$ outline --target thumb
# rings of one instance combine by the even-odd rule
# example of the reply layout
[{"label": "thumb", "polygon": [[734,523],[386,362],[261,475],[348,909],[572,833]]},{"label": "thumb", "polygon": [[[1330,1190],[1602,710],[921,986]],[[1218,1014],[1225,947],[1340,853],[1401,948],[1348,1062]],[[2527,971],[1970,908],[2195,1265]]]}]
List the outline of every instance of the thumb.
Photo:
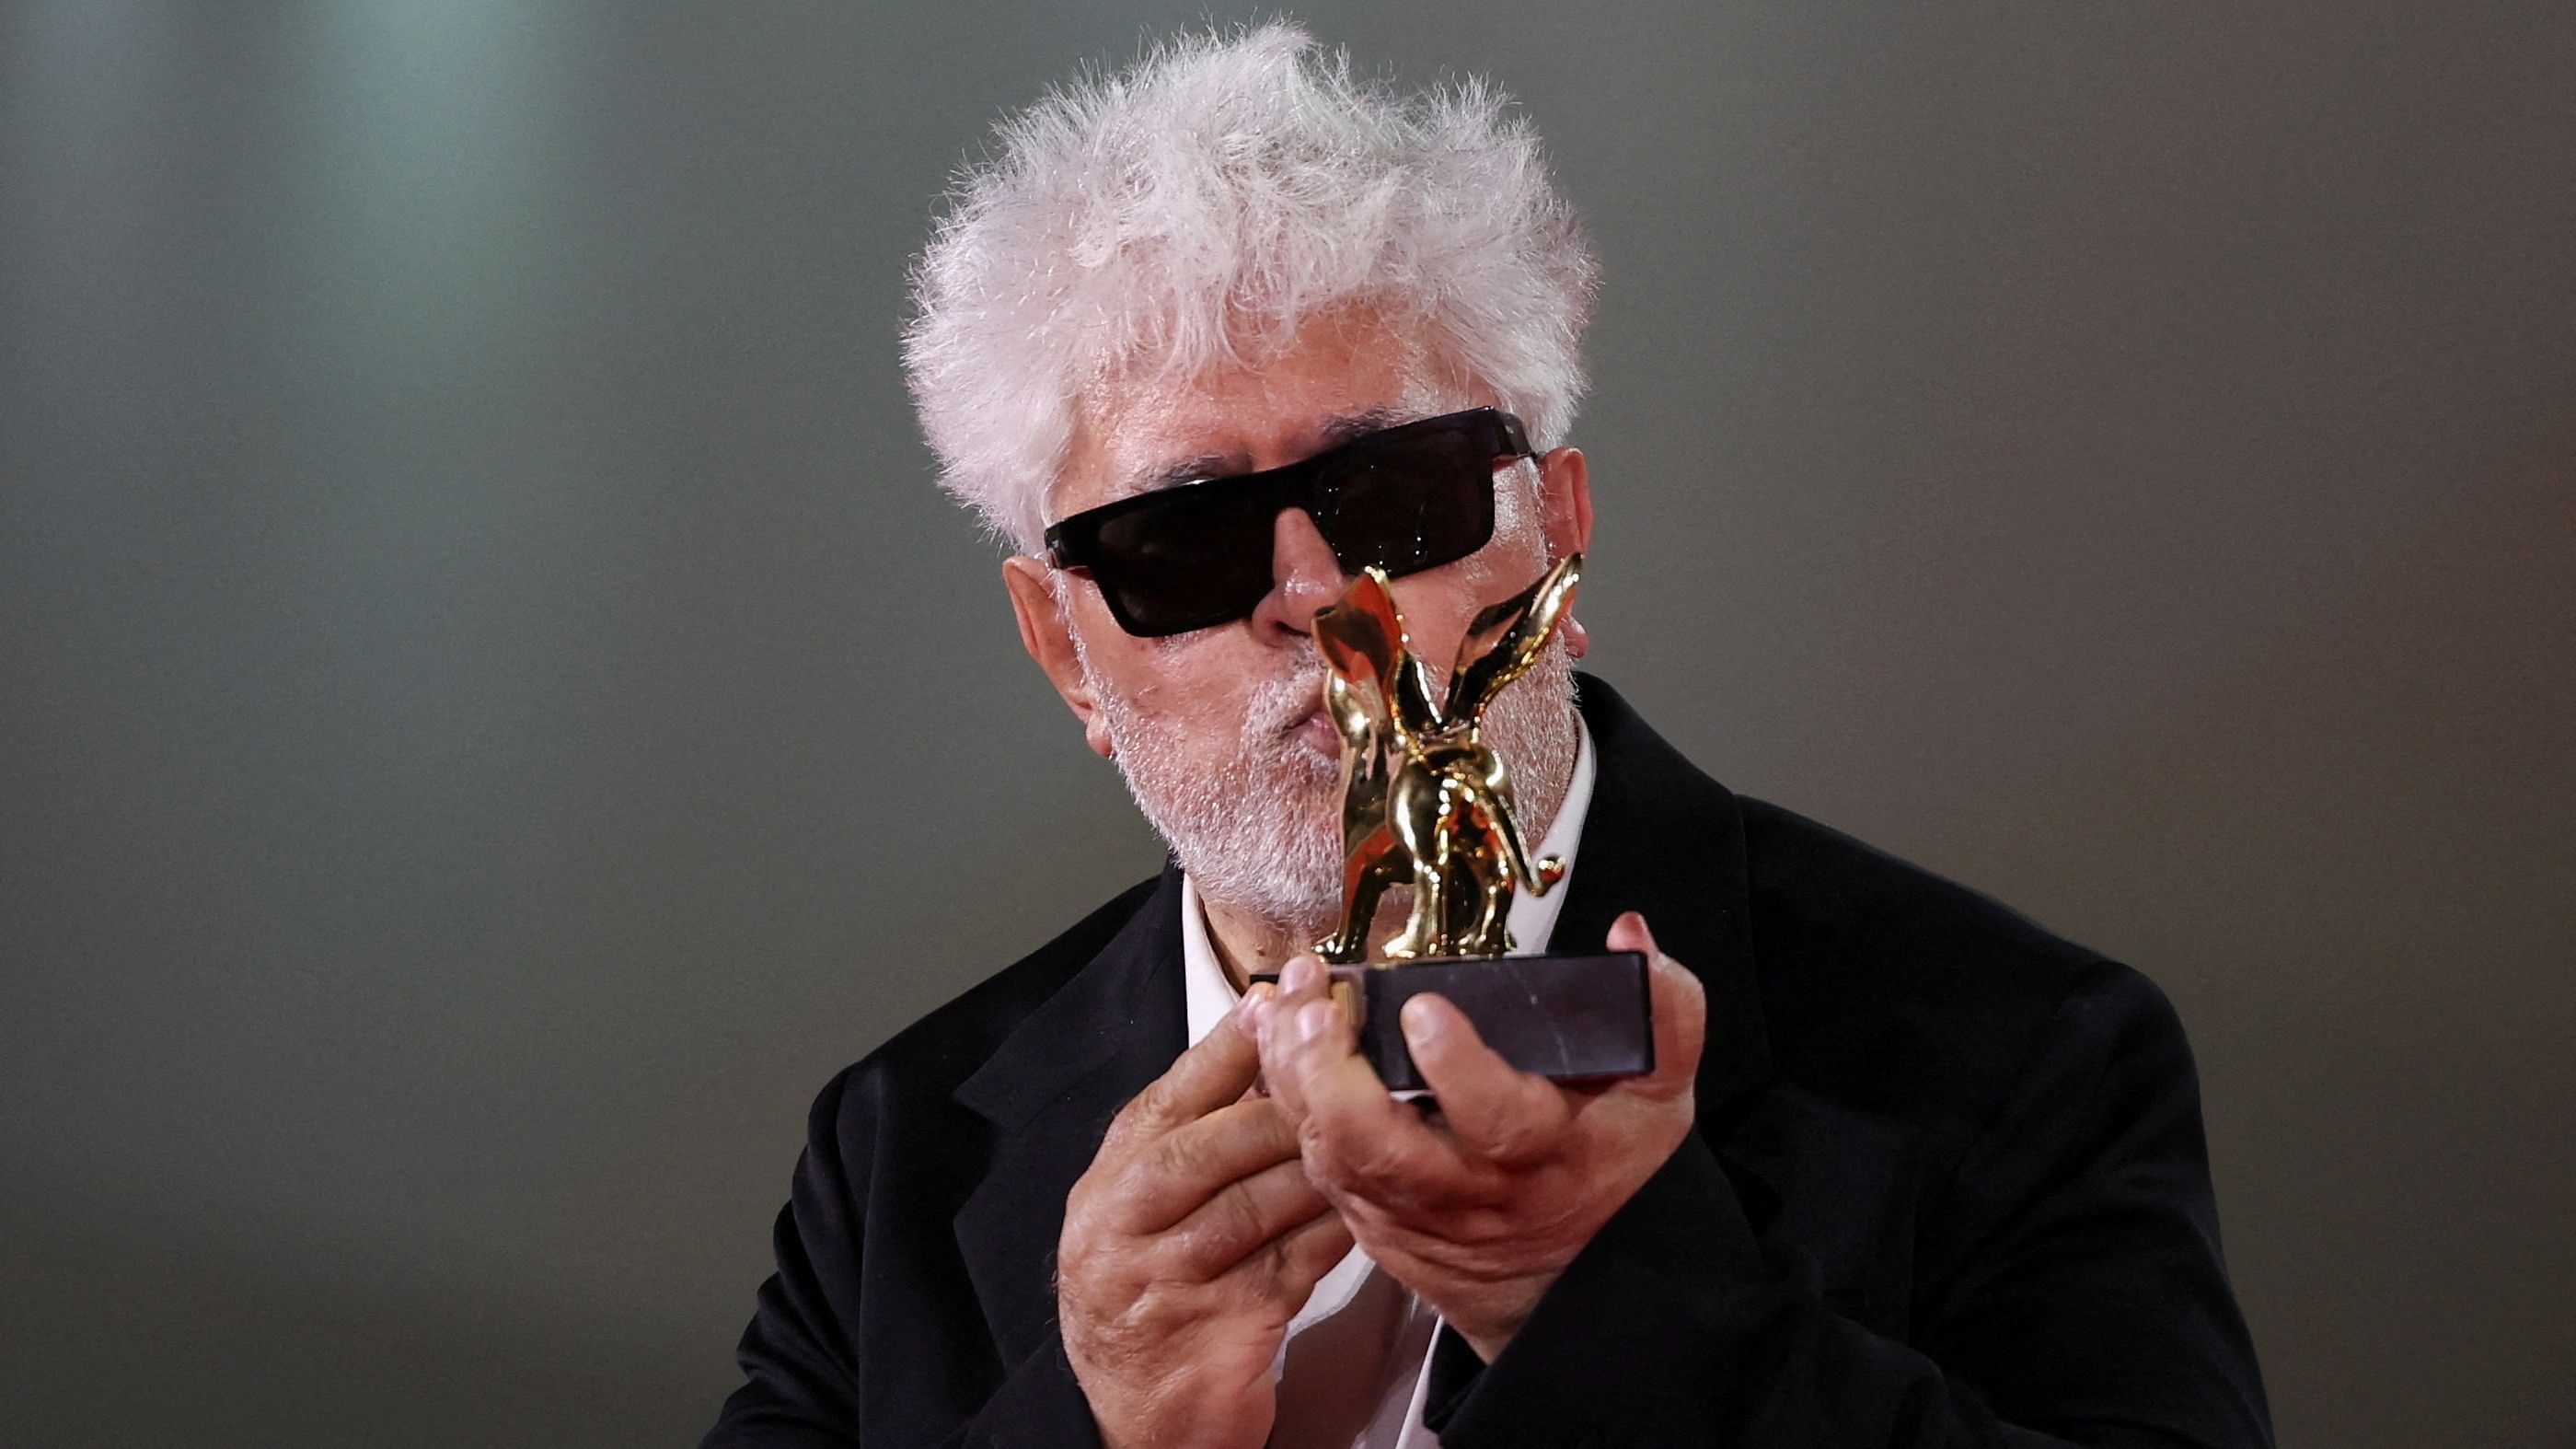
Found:
[{"label": "thumb", "polygon": [[1613,950],[1635,950],[1647,955],[1655,1057],[1654,1072],[1624,1085],[1656,1097],[1670,1099],[1691,1091],[1706,1038],[1706,993],[1700,981],[1689,969],[1660,951],[1642,914],[1632,911],[1619,916],[1609,931],[1606,944]]}]

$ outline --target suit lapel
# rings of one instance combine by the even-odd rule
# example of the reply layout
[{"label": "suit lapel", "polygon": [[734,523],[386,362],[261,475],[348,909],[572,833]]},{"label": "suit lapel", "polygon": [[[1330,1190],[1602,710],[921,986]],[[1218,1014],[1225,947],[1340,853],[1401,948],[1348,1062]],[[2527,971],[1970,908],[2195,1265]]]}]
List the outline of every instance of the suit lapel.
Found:
[{"label": "suit lapel", "polygon": [[1873,1292],[1873,1284],[1905,1281],[1901,1263],[1892,1271],[1871,1256],[1905,1240],[1887,1215],[1906,1198],[1898,1183],[1911,1168],[1910,1143],[1897,1123],[1818,1098],[1775,1079],[1752,938],[1750,869],[1741,809],[1734,796],[1655,735],[1616,692],[1590,676],[1581,676],[1580,704],[1600,755],[1595,790],[1557,939],[1568,949],[1595,949],[1619,911],[1644,912],[1661,948],[1697,973],[1708,992],[1708,1032],[1696,1085],[1698,1129],[1720,1160],[1756,1233],[1809,1259],[1827,1300],[1866,1322],[1900,1328],[1907,1305]]},{"label": "suit lapel", "polygon": [[1168,864],[1158,886],[1105,948],[1019,1026],[953,1096],[996,1126],[997,1135],[984,1177],[954,1217],[953,1226],[971,1281],[1006,1365],[1015,1365],[1046,1342],[1054,1315],[1053,1264],[1067,1193],[1090,1164],[1110,1119],[1126,1102],[1163,1073],[1183,1049],[1186,1032],[1179,929],[1179,872]]},{"label": "suit lapel", "polygon": [[1611,922],[1628,909],[1643,913],[1661,950],[1695,972],[1707,992],[1709,1024],[1695,1091],[1703,1121],[1770,1075],[1770,1049],[1756,982],[1749,924],[1749,884],[1742,817],[1734,796],[1660,739],[1619,695],[1596,678],[1578,675],[1580,706],[1598,756],[1593,794],[1566,903],[1550,944],[1565,951],[1601,950]]}]

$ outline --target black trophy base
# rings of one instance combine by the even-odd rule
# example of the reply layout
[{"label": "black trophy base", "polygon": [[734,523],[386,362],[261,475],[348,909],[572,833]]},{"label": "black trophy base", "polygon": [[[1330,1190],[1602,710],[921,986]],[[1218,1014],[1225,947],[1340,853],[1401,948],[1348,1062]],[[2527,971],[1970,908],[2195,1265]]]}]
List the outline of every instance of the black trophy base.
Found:
[{"label": "black trophy base", "polygon": [[[1644,1074],[1655,1067],[1647,965],[1642,952],[1611,952],[1596,954],[1434,959],[1390,965],[1331,967],[1335,998],[1357,1017],[1360,1048],[1391,1091],[1424,1089],[1399,1025],[1400,1008],[1415,994],[1436,993],[1464,1012],[1484,1042],[1514,1067],[1559,1081],[1588,1081]],[[1254,976],[1255,981],[1277,981],[1273,974]]]}]

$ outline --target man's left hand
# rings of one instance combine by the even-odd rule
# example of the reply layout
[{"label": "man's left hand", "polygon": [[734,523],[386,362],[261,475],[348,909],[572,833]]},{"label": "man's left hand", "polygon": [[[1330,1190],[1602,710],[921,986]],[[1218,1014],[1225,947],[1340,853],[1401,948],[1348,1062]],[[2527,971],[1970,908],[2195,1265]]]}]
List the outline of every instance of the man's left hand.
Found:
[{"label": "man's left hand", "polygon": [[1694,1122],[1693,1084],[1705,1032],[1705,995],[1696,977],[1657,950],[1642,917],[1631,911],[1613,924],[1607,945],[1648,954],[1657,1066],[1649,1075],[1572,1088],[1516,1070],[1483,1044],[1462,1012],[1429,993],[1408,1001],[1401,1023],[1410,1051],[1439,1106],[1431,1116],[1393,1098],[1357,1048],[1356,1033],[1328,996],[1328,975],[1311,955],[1291,959],[1260,1021],[1260,1052],[1266,1085],[1296,1130],[1307,1172],[1373,1260],[1433,1306],[1487,1362],[1493,1361],[1559,1275],[1599,1229],[1678,1148]]}]

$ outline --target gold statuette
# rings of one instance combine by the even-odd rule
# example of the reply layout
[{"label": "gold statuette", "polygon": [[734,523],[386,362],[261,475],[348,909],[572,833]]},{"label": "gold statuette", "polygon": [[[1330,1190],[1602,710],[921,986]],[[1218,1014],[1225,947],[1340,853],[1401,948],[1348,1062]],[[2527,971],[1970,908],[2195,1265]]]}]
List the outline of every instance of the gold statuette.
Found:
[{"label": "gold statuette", "polygon": [[1582,572],[1579,553],[1560,562],[1529,588],[1479,613],[1461,640],[1445,699],[1435,705],[1428,670],[1412,650],[1386,574],[1369,567],[1314,624],[1326,666],[1325,706],[1342,738],[1346,906],[1340,928],[1315,947],[1328,964],[1360,963],[1380,899],[1391,886],[1414,888],[1409,922],[1382,953],[1388,962],[1448,957],[1496,957],[1514,948],[1505,923],[1515,889],[1543,896],[1564,873],[1560,861],[1530,858],[1503,760],[1480,736],[1480,717],[1496,696],[1530,667],[1571,604]]},{"label": "gold statuette", "polygon": [[[1386,574],[1369,568],[1314,623],[1326,670],[1324,703],[1342,740],[1345,907],[1340,927],[1314,948],[1331,969],[1333,995],[1358,1029],[1360,1049],[1390,1090],[1425,1088],[1399,1024],[1401,1007],[1415,994],[1437,993],[1463,1012],[1484,1044],[1517,1068],[1562,1081],[1598,1080],[1653,1070],[1653,1045],[1646,961],[1640,953],[1600,950],[1516,956],[1506,921],[1516,890],[1543,896],[1565,878],[1567,866],[1554,858],[1532,859],[1505,764],[1480,735],[1480,717],[1501,691],[1528,670],[1567,613],[1583,567],[1579,554],[1557,564],[1529,588],[1477,615],[1462,639],[1444,697],[1435,705],[1429,673],[1411,648]],[[1408,921],[1375,960],[1367,951],[1372,922],[1387,891],[1411,889]]]}]

